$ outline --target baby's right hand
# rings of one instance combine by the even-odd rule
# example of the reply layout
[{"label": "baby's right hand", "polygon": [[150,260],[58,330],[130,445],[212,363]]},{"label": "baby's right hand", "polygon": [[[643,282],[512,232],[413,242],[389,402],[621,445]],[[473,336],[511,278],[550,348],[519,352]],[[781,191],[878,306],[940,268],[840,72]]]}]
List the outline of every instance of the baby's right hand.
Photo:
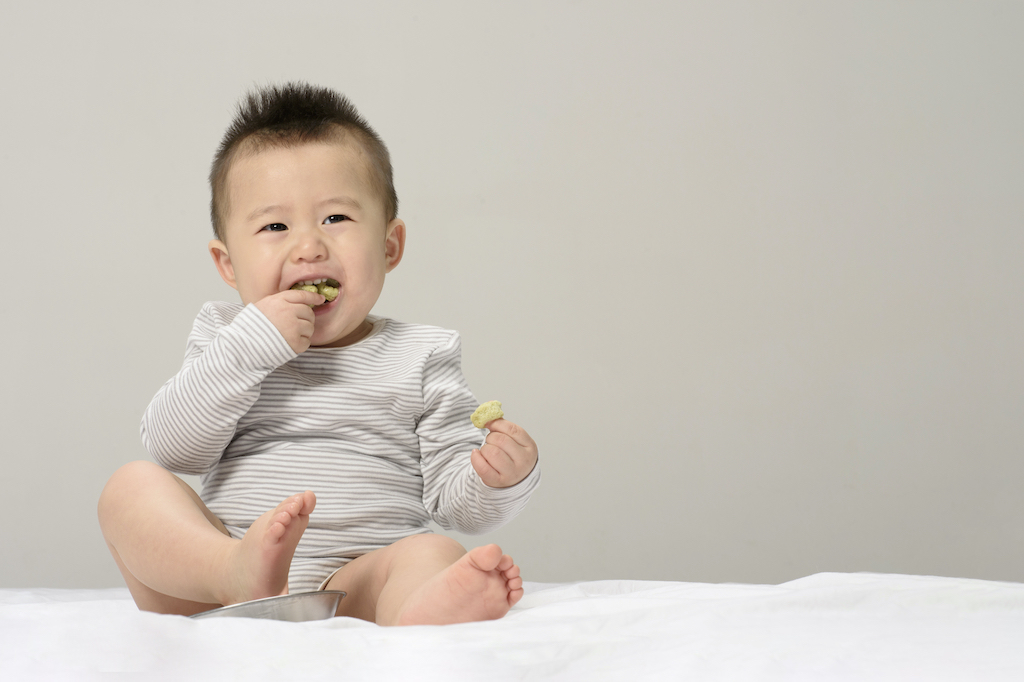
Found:
[{"label": "baby's right hand", "polygon": [[308,349],[315,324],[315,315],[311,307],[324,303],[326,298],[322,295],[300,290],[287,290],[267,296],[254,304],[274,325],[278,329],[294,352],[301,353]]}]

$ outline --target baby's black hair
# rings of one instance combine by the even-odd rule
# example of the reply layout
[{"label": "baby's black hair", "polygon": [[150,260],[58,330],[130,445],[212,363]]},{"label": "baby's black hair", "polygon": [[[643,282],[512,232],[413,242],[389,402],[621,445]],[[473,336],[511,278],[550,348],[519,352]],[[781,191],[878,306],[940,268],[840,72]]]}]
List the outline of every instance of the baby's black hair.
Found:
[{"label": "baby's black hair", "polygon": [[386,145],[346,97],[330,89],[299,82],[280,85],[258,88],[247,94],[239,104],[237,114],[226,132],[214,158],[209,178],[211,189],[211,219],[215,236],[223,241],[226,210],[225,183],[232,159],[245,141],[247,148],[257,151],[267,146],[290,146],[312,142],[329,141],[347,133],[352,134],[369,156],[369,180],[383,203],[388,222],[397,217],[398,201],[394,186],[390,158]]}]

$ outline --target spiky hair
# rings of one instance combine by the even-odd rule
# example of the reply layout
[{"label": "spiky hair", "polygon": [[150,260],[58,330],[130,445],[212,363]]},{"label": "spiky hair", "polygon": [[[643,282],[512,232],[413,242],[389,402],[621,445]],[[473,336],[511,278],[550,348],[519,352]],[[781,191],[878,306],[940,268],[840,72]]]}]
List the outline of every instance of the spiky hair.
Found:
[{"label": "spiky hair", "polygon": [[226,178],[232,162],[244,143],[247,150],[256,152],[267,147],[300,145],[305,143],[328,141],[350,133],[361,145],[369,159],[369,178],[371,186],[382,202],[388,222],[397,217],[398,205],[389,153],[384,143],[346,97],[330,89],[299,82],[258,88],[248,93],[239,103],[237,113],[222,139],[214,158],[209,178],[211,189],[211,219],[215,236],[223,241],[227,202],[225,191]]}]

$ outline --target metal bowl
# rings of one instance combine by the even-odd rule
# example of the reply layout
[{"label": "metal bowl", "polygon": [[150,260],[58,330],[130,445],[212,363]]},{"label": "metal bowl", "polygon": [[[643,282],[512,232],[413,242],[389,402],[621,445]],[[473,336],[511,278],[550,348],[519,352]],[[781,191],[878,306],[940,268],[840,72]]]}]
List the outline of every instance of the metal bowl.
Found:
[{"label": "metal bowl", "polygon": [[327,619],[335,616],[340,600],[347,594],[342,591],[325,591],[306,592],[284,595],[248,601],[219,608],[190,616],[195,619],[208,618],[231,617],[270,619],[293,622],[300,622]]}]

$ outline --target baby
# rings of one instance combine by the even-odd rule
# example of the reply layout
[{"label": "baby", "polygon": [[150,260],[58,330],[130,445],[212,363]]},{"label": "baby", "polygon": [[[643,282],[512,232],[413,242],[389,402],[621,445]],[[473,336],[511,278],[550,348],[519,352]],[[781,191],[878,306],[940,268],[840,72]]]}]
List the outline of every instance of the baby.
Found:
[{"label": "baby", "polygon": [[[388,149],[345,97],[301,83],[257,90],[243,102],[216,155],[211,172],[213,240],[208,247],[221,278],[240,293],[241,304],[206,303],[193,325],[182,369],[158,391],[142,419],[142,441],[159,465],[144,461],[127,464],[112,476],[98,502],[103,535],[140,609],[188,615],[243,601],[315,589],[345,590],[338,613],[384,624],[439,624],[501,618],[523,595],[519,567],[494,544],[466,551],[457,541],[429,532],[428,523],[479,534],[507,522],[523,508],[539,481],[538,448],[525,429],[500,417],[488,423],[486,440],[469,419],[477,403],[461,373],[459,336],[454,332],[370,315],[388,273],[401,262],[407,227],[399,218]],[[172,472],[203,475],[201,497]]]}]

